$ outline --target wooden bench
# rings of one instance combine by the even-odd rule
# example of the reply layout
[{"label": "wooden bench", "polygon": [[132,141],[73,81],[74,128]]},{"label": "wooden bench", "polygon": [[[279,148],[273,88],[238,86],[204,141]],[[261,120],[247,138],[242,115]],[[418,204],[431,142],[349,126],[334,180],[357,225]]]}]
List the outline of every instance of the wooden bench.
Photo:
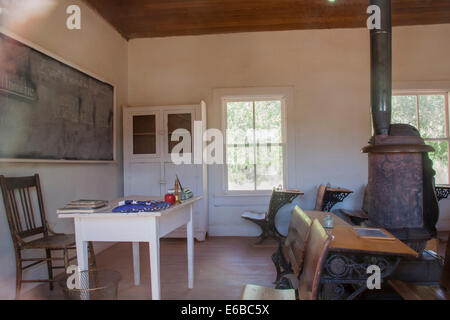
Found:
[{"label": "wooden bench", "polygon": [[445,260],[442,273],[440,285],[432,286],[417,285],[415,284],[397,280],[390,280],[389,283],[394,290],[405,300],[450,300],[450,235],[446,246]]},{"label": "wooden bench", "polygon": [[[325,260],[327,256],[330,239],[327,233],[319,221],[315,219],[311,226],[310,236],[306,248],[304,262],[304,266],[299,278],[298,291],[298,296],[300,300],[316,300],[319,295],[320,276]],[[246,285],[243,290],[241,296],[241,300],[294,300],[296,296],[295,289],[279,289],[267,288],[255,285]]]}]

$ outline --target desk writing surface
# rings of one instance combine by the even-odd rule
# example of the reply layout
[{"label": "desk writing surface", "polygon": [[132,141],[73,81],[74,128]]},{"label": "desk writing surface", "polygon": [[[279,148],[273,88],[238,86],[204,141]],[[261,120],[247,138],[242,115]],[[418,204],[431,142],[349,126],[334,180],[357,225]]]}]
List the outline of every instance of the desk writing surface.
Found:
[{"label": "desk writing surface", "polygon": [[332,229],[327,229],[328,231],[333,237],[330,243],[329,250],[333,251],[350,252],[364,252],[376,254],[380,254],[400,256],[418,257],[418,253],[396,238],[395,240],[388,240],[368,239],[358,236],[351,225],[346,222],[335,215],[328,212],[312,211],[304,211],[311,219],[318,219],[322,224],[326,215],[330,213],[333,217],[335,222],[335,227]]},{"label": "desk writing surface", "polygon": [[353,191],[345,188],[337,188],[327,187],[326,190],[328,192],[345,193],[353,193]]},{"label": "desk writing surface", "polygon": [[119,202],[126,200],[149,201],[153,200],[156,201],[163,201],[163,197],[141,196],[128,196],[109,201],[108,207],[97,212],[93,213],[77,213],[59,214],[58,217],[61,218],[70,218],[81,217],[85,218],[92,217],[103,217],[132,216],[161,216],[169,213],[173,211],[184,207],[192,204],[202,199],[202,196],[194,197],[183,202],[180,204],[174,205],[162,211],[148,212],[117,213],[111,211],[118,206],[119,206]]},{"label": "desk writing surface", "polygon": [[298,189],[285,189],[281,190],[275,190],[276,192],[281,193],[288,193],[295,194],[304,195],[304,192],[302,190]]},{"label": "desk writing surface", "polygon": [[311,211],[313,210],[309,211],[305,211],[305,212],[312,220],[317,219],[322,223],[323,223],[323,221],[327,215],[332,215],[334,220],[335,226],[344,225],[350,226],[349,224],[339,217],[329,212],[315,211]]}]

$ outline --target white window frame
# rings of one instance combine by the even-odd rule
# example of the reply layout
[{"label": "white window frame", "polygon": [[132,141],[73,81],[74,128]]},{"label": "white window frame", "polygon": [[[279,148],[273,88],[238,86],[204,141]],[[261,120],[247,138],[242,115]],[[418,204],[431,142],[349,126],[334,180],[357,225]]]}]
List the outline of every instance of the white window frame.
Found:
[{"label": "white window frame", "polygon": [[262,94],[264,93],[256,94],[232,94],[222,95],[220,101],[222,109],[222,131],[224,135],[224,161],[222,178],[223,180],[223,189],[222,191],[224,195],[267,195],[271,194],[272,190],[228,190],[228,175],[227,168],[228,170],[226,155],[227,142],[226,138],[227,122],[227,102],[250,101],[272,101],[277,100],[281,101],[281,120],[282,142],[281,142],[283,158],[283,187],[287,189],[288,181],[287,177],[288,175],[287,138],[287,119],[286,115],[287,111],[287,105],[290,99],[289,94],[283,93],[274,93]]},{"label": "white window frame", "polygon": [[[444,97],[445,111],[444,109],[445,115],[445,123],[446,137],[442,138],[422,138],[426,141],[447,141],[448,145],[448,157],[449,161],[448,166],[448,181],[450,184],[450,125],[449,110],[450,90],[416,89],[412,90],[393,90],[393,96],[414,96],[437,95],[443,95]],[[416,107],[418,130],[420,130],[420,112],[418,103],[418,99],[416,99]]]}]

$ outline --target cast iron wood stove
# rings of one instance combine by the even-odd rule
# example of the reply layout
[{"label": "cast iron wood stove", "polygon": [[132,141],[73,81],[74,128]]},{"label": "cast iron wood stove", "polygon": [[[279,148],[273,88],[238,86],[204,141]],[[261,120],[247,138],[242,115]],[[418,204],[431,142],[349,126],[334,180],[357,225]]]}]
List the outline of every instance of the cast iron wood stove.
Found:
[{"label": "cast iron wood stove", "polygon": [[374,134],[369,143],[361,152],[368,153],[368,192],[369,202],[368,209],[369,225],[386,229],[419,253],[420,259],[403,259],[391,278],[401,280],[425,284],[438,283],[442,267],[441,262],[424,250],[429,239],[436,236],[436,225],[439,215],[439,207],[434,185],[435,175],[428,153],[434,151],[433,147],[427,146],[416,128],[406,124],[391,124],[392,78],[392,39],[391,0],[370,0],[370,5],[377,5],[381,10],[381,28],[370,30],[371,56],[371,106]]},{"label": "cast iron wood stove", "polygon": [[384,228],[409,245],[421,254],[424,249],[427,241],[436,235],[436,225],[439,214],[438,202],[434,187],[434,179],[435,173],[432,168],[432,163],[427,154],[435,150],[426,144],[415,127],[404,124],[391,124],[392,74],[392,44],[391,1],[381,0],[371,0],[369,4],[379,6],[381,10],[381,28],[371,30],[371,103],[374,133],[369,146],[364,147],[362,151],[368,153],[369,171],[368,183],[369,201],[369,224]]}]

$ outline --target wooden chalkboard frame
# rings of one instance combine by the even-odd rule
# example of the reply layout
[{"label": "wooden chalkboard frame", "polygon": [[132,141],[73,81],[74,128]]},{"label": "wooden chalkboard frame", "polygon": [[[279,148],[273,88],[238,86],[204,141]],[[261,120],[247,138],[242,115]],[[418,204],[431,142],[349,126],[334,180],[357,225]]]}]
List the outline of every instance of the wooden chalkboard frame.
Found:
[{"label": "wooden chalkboard frame", "polygon": [[57,61],[81,72],[94,79],[105,83],[113,87],[113,125],[112,123],[113,130],[113,160],[71,160],[35,159],[7,158],[0,158],[0,163],[49,163],[82,164],[118,164],[117,157],[117,103],[117,92],[115,83],[105,80],[100,76],[74,63],[70,62],[56,54],[52,53],[33,42],[23,38],[12,32],[0,26],[0,33],[17,41],[24,45],[41,53]]}]

